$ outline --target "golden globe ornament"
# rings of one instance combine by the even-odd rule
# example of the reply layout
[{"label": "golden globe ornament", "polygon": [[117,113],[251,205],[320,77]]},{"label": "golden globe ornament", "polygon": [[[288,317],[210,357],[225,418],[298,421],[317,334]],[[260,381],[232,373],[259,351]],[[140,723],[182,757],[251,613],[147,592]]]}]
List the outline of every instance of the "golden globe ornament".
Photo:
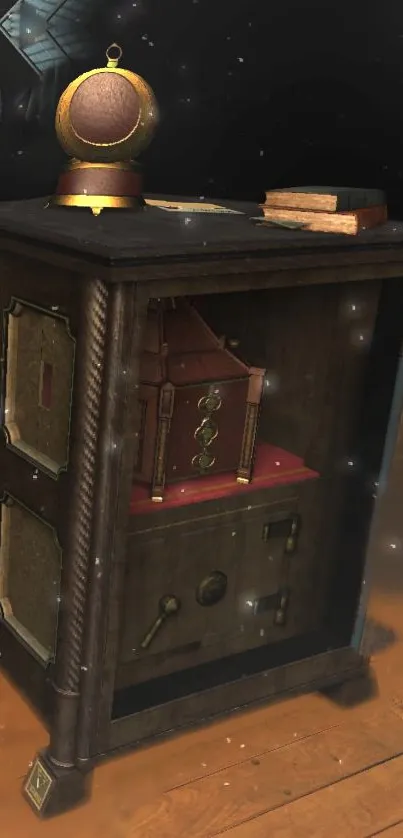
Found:
[{"label": "golden globe ornament", "polygon": [[143,205],[141,171],[134,158],[150,143],[158,120],[158,109],[153,92],[147,83],[139,75],[118,67],[123,52],[118,44],[113,43],[106,52],[107,67],[94,69],[79,76],[62,93],[57,107],[55,125],[59,143],[71,159],[65,170],[60,175],[56,192],[50,203],[59,206],[90,208],[95,216],[106,208],[136,209]]}]

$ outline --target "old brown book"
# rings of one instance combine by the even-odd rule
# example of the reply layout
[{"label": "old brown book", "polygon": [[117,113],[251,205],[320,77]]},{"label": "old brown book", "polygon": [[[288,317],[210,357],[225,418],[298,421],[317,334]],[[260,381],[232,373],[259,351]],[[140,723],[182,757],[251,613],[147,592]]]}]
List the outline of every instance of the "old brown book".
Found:
[{"label": "old brown book", "polygon": [[330,212],[338,212],[354,210],[369,207],[384,205],[386,201],[385,193],[379,189],[373,189],[346,187],[312,186],[293,187],[270,191],[266,192],[266,199],[265,204],[269,206],[296,209],[314,210]]},{"label": "old brown book", "polygon": [[304,225],[304,229],[316,232],[340,233],[354,236],[362,230],[371,228],[383,223],[387,220],[387,205],[359,209],[353,212],[344,212],[336,213],[277,208],[261,206],[265,217],[261,220],[286,222],[298,222]]}]

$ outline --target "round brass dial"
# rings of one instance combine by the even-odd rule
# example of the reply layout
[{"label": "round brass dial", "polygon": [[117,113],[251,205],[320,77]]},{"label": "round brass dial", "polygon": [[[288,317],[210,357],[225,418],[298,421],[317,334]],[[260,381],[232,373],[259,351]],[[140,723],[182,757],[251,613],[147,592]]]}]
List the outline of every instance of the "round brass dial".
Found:
[{"label": "round brass dial", "polygon": [[227,577],[222,571],[213,571],[201,581],[196,590],[196,601],[202,606],[211,606],[216,604],[224,598],[227,588]]}]

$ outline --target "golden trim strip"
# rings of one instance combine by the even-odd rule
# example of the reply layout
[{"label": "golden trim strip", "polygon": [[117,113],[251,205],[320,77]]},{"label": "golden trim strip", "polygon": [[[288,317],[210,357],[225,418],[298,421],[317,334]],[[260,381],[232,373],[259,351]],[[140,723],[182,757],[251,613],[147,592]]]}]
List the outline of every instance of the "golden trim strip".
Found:
[{"label": "golden trim strip", "polygon": [[[317,479],[320,475],[311,469],[304,467],[298,469],[286,471],[279,474],[277,472],[253,479],[253,490],[255,490],[257,485],[264,483],[275,478],[295,476],[299,474],[304,474],[311,475],[311,479]],[[212,491],[210,487],[200,485],[200,487],[186,491],[186,497],[192,496],[203,492],[207,493]],[[230,482],[223,483],[214,487],[214,492],[220,491],[223,489],[232,488],[239,482],[235,479]],[[149,505],[150,498],[145,498],[130,504],[130,508]],[[251,491],[252,489],[251,483],[248,481],[247,485],[251,486]],[[239,488],[240,490],[240,484],[238,484]]]},{"label": "golden trim strip", "polygon": [[99,215],[103,209],[111,208],[116,209],[129,209],[136,208],[139,204],[139,199],[134,197],[123,197],[92,195],[56,195],[51,198],[51,205],[82,208],[89,208],[94,215]]}]

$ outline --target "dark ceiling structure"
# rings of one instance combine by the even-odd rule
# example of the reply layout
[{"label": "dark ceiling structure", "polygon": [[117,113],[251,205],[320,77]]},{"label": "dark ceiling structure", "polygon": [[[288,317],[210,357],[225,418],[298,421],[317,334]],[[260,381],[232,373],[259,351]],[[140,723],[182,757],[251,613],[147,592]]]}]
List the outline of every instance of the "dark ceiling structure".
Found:
[{"label": "dark ceiling structure", "polygon": [[24,0],[18,0],[2,13],[0,20],[0,37],[8,40],[21,60],[25,62],[36,75],[41,75],[48,70],[69,60],[81,60],[90,46],[90,35],[86,25],[88,18],[88,2],[84,0],[35,0],[35,4]]}]

